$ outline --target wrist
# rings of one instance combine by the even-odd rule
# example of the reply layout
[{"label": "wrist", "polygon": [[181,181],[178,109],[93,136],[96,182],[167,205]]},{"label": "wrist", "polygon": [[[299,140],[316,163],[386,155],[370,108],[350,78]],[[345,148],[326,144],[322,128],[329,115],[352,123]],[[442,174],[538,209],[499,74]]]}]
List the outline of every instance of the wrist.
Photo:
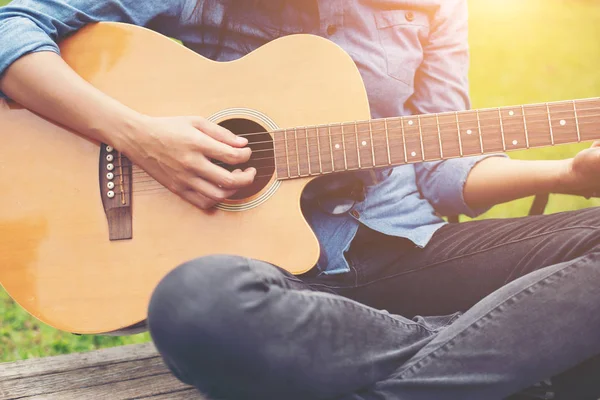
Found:
[{"label": "wrist", "polygon": [[579,188],[573,187],[573,158],[567,159],[550,161],[554,164],[554,173],[551,180],[550,193],[566,194],[573,194]]},{"label": "wrist", "polygon": [[100,118],[97,124],[92,124],[90,128],[92,136],[105,143],[110,145],[126,154],[133,150],[139,141],[140,135],[147,131],[149,117],[145,115],[129,109],[124,109],[117,113],[114,112],[110,113],[111,118]]}]

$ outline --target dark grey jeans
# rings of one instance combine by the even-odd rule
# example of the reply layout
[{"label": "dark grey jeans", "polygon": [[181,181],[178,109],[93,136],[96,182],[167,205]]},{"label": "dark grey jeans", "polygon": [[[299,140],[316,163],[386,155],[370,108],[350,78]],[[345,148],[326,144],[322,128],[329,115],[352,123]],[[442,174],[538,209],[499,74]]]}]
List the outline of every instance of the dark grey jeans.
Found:
[{"label": "dark grey jeans", "polygon": [[517,219],[479,221],[447,225],[437,232],[427,247],[420,250],[404,239],[388,237],[362,228],[347,256],[353,272],[336,276],[320,276],[314,273],[296,277],[266,263],[233,256],[212,256],[190,261],[168,274],[156,288],[149,306],[148,327],[158,349],[176,376],[216,399],[289,400],[335,399],[340,400],[487,400],[502,399],[552,376],[560,399],[579,400],[600,398],[600,363],[596,358],[600,349],[600,208]]}]

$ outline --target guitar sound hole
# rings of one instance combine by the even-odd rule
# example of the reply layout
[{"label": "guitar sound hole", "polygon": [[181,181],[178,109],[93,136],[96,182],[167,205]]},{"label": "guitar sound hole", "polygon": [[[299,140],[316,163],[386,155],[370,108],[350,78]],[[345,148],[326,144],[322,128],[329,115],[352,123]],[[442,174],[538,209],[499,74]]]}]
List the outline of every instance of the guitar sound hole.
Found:
[{"label": "guitar sound hole", "polygon": [[224,164],[223,167],[230,171],[237,169],[245,170],[246,168],[253,167],[257,170],[256,178],[251,186],[241,189],[229,199],[237,200],[246,199],[260,192],[270,182],[275,170],[274,150],[272,138],[265,128],[256,122],[244,119],[238,118],[224,121],[219,124],[237,135],[246,137],[249,141],[248,145],[252,150],[252,155],[249,161],[245,164],[233,165]]}]

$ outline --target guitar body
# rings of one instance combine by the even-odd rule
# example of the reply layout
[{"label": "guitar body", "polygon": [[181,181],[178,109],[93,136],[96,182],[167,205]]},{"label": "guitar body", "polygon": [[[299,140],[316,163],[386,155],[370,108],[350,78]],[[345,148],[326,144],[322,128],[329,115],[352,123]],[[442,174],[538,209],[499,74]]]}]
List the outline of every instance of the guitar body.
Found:
[{"label": "guitar body", "polygon": [[[300,196],[309,179],[273,180],[258,193],[210,211],[198,210],[167,190],[136,190],[135,180],[131,202],[132,234],[130,239],[111,240],[99,177],[105,174],[100,163],[101,144],[69,131],[24,109],[17,104],[0,101],[0,129],[3,141],[0,149],[0,282],[14,300],[38,319],[58,329],[78,333],[103,333],[118,330],[145,319],[148,301],[155,286],[166,273],[187,260],[211,254],[235,254],[271,262],[297,274],[305,272],[314,266],[319,256],[318,241],[305,220],[300,209]],[[139,27],[114,23],[100,23],[85,28],[61,44],[63,58],[85,79],[101,90],[136,110],[154,116],[200,115],[218,122],[238,118],[256,122],[267,130],[370,118],[367,96],[359,72],[349,56],[333,43],[314,36],[298,35],[277,39],[236,62],[220,63],[207,60],[161,35]]]}]

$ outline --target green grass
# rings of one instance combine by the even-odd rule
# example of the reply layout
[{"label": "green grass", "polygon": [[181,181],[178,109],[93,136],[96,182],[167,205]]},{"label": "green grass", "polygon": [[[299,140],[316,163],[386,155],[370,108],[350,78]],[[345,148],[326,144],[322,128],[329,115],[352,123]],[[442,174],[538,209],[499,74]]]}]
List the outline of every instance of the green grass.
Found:
[{"label": "green grass", "polygon": [[[597,47],[600,36],[600,2],[588,0],[471,0],[471,90],[474,107],[478,108],[589,97],[600,96],[600,52]],[[4,291],[0,290],[0,361],[39,357],[147,341],[149,337],[145,334],[128,337],[76,336],[53,329],[31,317],[12,302]],[[511,153],[512,157],[523,159],[567,158],[588,145],[582,144]],[[600,204],[599,200],[586,200],[580,197],[552,195],[547,211],[551,212],[588,207]],[[480,218],[525,216],[532,199],[523,199],[495,207]],[[7,0],[0,0],[0,5],[6,4]]]},{"label": "green grass", "polygon": [[[593,97],[600,96],[600,53],[598,43],[600,36],[600,2],[587,0],[470,0],[471,92],[474,107],[479,108]],[[578,144],[510,153],[511,157],[522,159],[559,159],[571,157],[590,144]],[[600,205],[598,200],[572,196],[552,195],[546,212],[554,212]],[[497,206],[479,218],[522,216],[526,214],[533,199],[528,198]]]}]

